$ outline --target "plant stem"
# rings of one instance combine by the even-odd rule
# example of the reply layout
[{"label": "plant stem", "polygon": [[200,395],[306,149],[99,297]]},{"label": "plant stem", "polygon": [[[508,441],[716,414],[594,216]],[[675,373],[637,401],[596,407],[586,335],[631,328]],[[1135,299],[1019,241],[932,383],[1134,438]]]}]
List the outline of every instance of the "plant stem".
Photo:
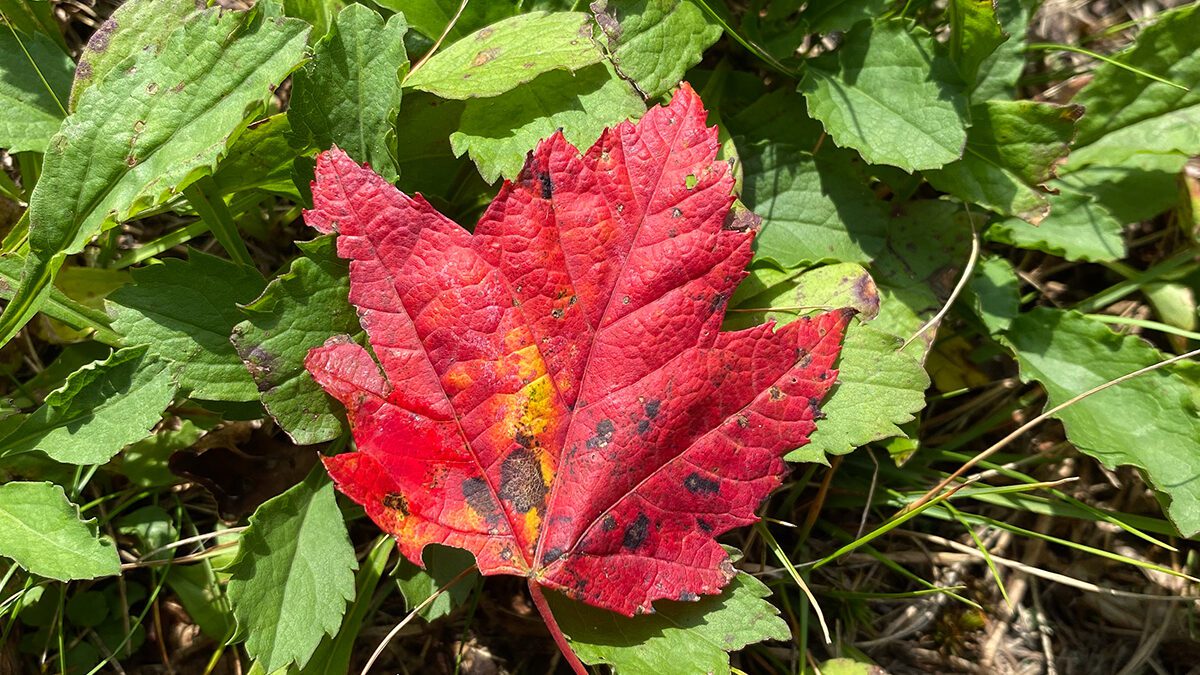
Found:
[{"label": "plant stem", "polygon": [[577,675],[588,675],[588,671],[571,648],[566,638],[554,617],[538,583],[531,577],[528,582],[531,596],[536,607],[543,618],[548,629],[564,657]]}]

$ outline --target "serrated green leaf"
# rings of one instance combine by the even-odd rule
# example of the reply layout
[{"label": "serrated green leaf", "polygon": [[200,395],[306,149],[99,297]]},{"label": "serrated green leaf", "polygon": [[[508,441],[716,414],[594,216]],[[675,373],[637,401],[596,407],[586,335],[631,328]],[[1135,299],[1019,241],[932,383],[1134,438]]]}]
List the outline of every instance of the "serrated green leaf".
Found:
[{"label": "serrated green leaf", "polygon": [[710,21],[702,9],[690,0],[599,0],[590,6],[606,39],[606,46],[618,73],[634,82],[639,91],[649,99],[661,96],[682,80],[685,72],[700,62],[704,51],[722,35],[721,27]]},{"label": "serrated green leaf", "polygon": [[809,114],[823,123],[827,132],[839,146],[857,149],[868,162],[894,165],[907,171],[938,168],[961,157],[966,140],[967,108],[962,83],[951,62],[939,53],[931,37],[917,29],[911,32],[900,22],[857,23],[834,53],[811,60],[799,87],[807,102]]},{"label": "serrated green leaf", "polygon": [[233,327],[244,318],[236,305],[251,301],[263,291],[266,283],[255,270],[193,250],[187,260],[173,259],[133,271],[134,284],[120,288],[109,296],[107,303],[114,327],[130,345],[147,345],[151,355],[181,364],[180,387],[196,398],[230,401],[249,401],[258,399],[257,388],[228,339]]},{"label": "serrated green leaf", "polygon": [[0,486],[0,555],[13,559],[22,567],[37,575],[63,581],[95,578],[119,574],[120,566],[116,548],[110,540],[98,538],[93,520],[85,521],[80,520],[78,507],[71,503],[60,486],[50,483],[10,482]]},{"label": "serrated green leaf", "polygon": [[756,256],[786,267],[795,267],[822,261],[844,261],[867,262],[882,250],[887,222],[886,204],[877,199],[858,173],[854,154],[833,147],[823,148],[816,154],[786,143],[764,142],[738,148],[743,162],[743,200],[763,220],[762,231],[755,239]]},{"label": "serrated green leaf", "polygon": [[[1085,398],[1055,415],[1062,422],[1071,444],[1111,468],[1127,464],[1141,468],[1151,486],[1166,496],[1166,513],[1186,538],[1200,532],[1200,457],[1195,441],[1200,437],[1200,423],[1195,396],[1196,364],[1184,364],[1177,368],[1164,368],[1121,383]],[[1047,390],[1047,408],[1104,383],[1163,360],[1165,356],[1136,337],[1118,335],[1105,326],[1074,312],[1037,308],[1013,321],[1007,335],[1017,354],[1022,380],[1040,382]],[[1185,380],[1182,368],[1190,368],[1193,374]]]},{"label": "serrated green leaf", "polygon": [[[401,560],[394,574],[398,586],[410,611],[414,609],[476,564],[472,554],[464,550],[432,544],[421,551],[425,570],[406,559]],[[465,603],[480,581],[480,575],[476,572],[465,575],[418,614],[429,622],[446,615]]]},{"label": "serrated green leaf", "polygon": [[403,40],[407,27],[403,15],[394,15],[386,23],[378,14],[363,5],[354,4],[341,11],[325,37],[316,45],[312,60],[294,75],[292,96],[287,114],[294,131],[307,134],[317,148],[325,149],[336,144],[357,161],[370,163],[373,169],[391,183],[397,174],[394,160],[388,150],[387,136],[401,101],[400,76],[407,70],[408,60]]},{"label": "serrated green leaf", "polygon": [[972,102],[980,102],[988,100],[1013,100],[1018,81],[1025,67],[1026,38],[1031,17],[1041,0],[1006,0],[996,3],[996,17],[1003,31],[1010,38],[998,46],[993,52],[980,63],[971,95]]},{"label": "serrated green leaf", "polygon": [[209,171],[228,145],[245,127],[247,111],[256,111],[301,58],[308,28],[302,21],[280,17],[265,19],[261,11],[235,12],[215,8],[193,14],[169,36],[160,52],[140,51],[130,68],[115,73],[80,95],[78,107],[50,142],[40,179],[31,197],[28,257],[19,290],[0,316],[0,344],[4,344],[29,320],[43,302],[54,275],[67,255],[79,252],[90,239],[107,227],[161,202]]},{"label": "serrated green leaf", "polygon": [[621,79],[606,64],[587,67],[573,74],[563,71],[552,71],[517,89],[493,98],[467,101],[458,129],[449,138],[456,156],[468,153],[486,181],[493,182],[499,177],[515,177],[522,168],[527,153],[535,148],[538,142],[561,128],[567,140],[577,147],[586,148],[596,140],[604,129],[645,111],[645,106],[628,82]]},{"label": "serrated green leaf", "polygon": [[[298,675],[323,675],[348,672],[351,659],[355,652],[354,647],[363,623],[372,612],[376,605],[375,591],[378,584],[385,575],[389,557],[395,547],[395,538],[384,534],[377,541],[365,558],[356,575],[355,584],[355,597],[344,617],[341,626],[335,635],[324,638],[306,666]],[[380,601],[390,595],[390,588],[380,594]]]},{"label": "serrated green leaf", "polygon": [[949,0],[946,11],[950,22],[949,56],[955,63],[964,82],[972,85],[976,80],[980,66],[1008,37],[1002,29],[997,14],[997,0]]},{"label": "serrated green leaf", "polygon": [[50,393],[41,407],[25,419],[20,426],[0,440],[6,455],[38,450],[58,461],[79,465],[105,463],[125,446],[147,437],[173,399],[177,386],[177,374],[169,363],[149,357],[145,347],[132,347],[115,352],[105,360],[92,363],[71,374],[60,388]]},{"label": "serrated green leaf", "polygon": [[720,595],[702,597],[693,602],[660,601],[655,604],[655,614],[626,617],[571,600],[552,592],[545,593],[556,620],[569,639],[572,648],[583,662],[591,664],[608,664],[624,675],[658,675],[662,673],[730,673],[729,652],[766,640],[790,640],[788,625],[778,616],[778,610],[765,599],[771,593],[763,583],[744,573],[739,573]]},{"label": "serrated green leaf", "polygon": [[1051,210],[1049,215],[1036,226],[1017,218],[1010,218],[994,224],[987,230],[987,238],[992,241],[1009,244],[1022,248],[1040,250],[1072,260],[1099,261],[1116,260],[1124,256],[1124,245],[1121,222],[1092,196],[1068,186],[1064,181],[1050,181],[1049,186],[1060,193],[1047,196]]},{"label": "serrated green leaf", "polygon": [[925,392],[930,382],[928,375],[920,363],[901,349],[901,339],[862,324],[854,324],[848,329],[838,364],[838,385],[821,407],[826,417],[819,423],[808,444],[785,455],[787,461],[827,463],[827,455],[842,455],[870,442],[905,434],[899,426],[915,419],[915,413],[925,407]]},{"label": "serrated green leaf", "polygon": [[1110,63],[1101,64],[1095,71],[1091,80],[1073,100],[1086,108],[1087,113],[1079,124],[1079,132],[1065,172],[1091,164],[1120,165],[1139,152],[1176,152],[1190,156],[1200,153],[1200,6],[1190,6],[1163,15],[1158,22],[1142,30],[1133,48],[1113,58],[1123,64],[1140,69],[1189,88],[1185,91],[1150,79]]},{"label": "serrated green leaf", "polygon": [[0,104],[5,112],[0,117],[0,147],[14,153],[27,151],[44,152],[51,138],[58,129],[66,115],[65,109],[74,71],[74,64],[61,48],[41,33],[20,34],[4,26],[0,33]]},{"label": "serrated green leaf", "polygon": [[342,422],[332,401],[312,379],[303,364],[308,352],[334,335],[360,332],[357,314],[348,302],[349,286],[346,263],[336,256],[332,235],[299,245],[306,254],[293,262],[288,272],[271,281],[262,295],[244,308],[245,315],[251,317],[233,327],[231,341],[254,380],[264,405],[283,430],[299,445],[308,445],[335,439],[342,431]]},{"label": "serrated green leaf", "polygon": [[293,162],[304,149],[291,145],[294,136],[286,113],[280,113],[256,122],[238,137],[218,166],[213,178],[217,194],[224,195],[246,190],[259,189],[301,201],[293,176]]},{"label": "serrated green leaf", "polygon": [[925,176],[934,187],[968,202],[976,203],[1005,215],[1013,215],[1036,225],[1044,219],[1050,210],[1045,183],[1053,178],[1056,165],[1067,155],[1069,142],[1074,133],[1074,123],[1084,112],[1079,106],[1067,106],[1029,101],[989,101],[971,108],[972,126],[969,131],[963,158],[939,169],[925,172]]},{"label": "serrated green leaf", "polygon": [[447,98],[461,99],[498,96],[533,80],[544,73],[559,70],[576,71],[598,62],[602,57],[592,38],[592,20],[588,14],[531,12],[500,21],[463,38],[435,55],[420,68],[412,72],[405,85]]},{"label": "serrated green leaf", "polygon": [[259,507],[240,539],[238,555],[228,569],[231,576],[227,592],[237,621],[237,639],[244,639],[247,652],[269,672],[294,664],[302,669],[325,634],[331,635],[339,628],[347,601],[354,599],[356,559],[334,494],[334,487],[319,466],[305,480]]},{"label": "serrated green leaf", "polygon": [[81,52],[69,98],[69,110],[75,112],[82,92],[103,81],[124,65],[128,68],[142,51],[159,53],[167,39],[197,8],[195,0],[130,0],[121,4],[95,31]]}]

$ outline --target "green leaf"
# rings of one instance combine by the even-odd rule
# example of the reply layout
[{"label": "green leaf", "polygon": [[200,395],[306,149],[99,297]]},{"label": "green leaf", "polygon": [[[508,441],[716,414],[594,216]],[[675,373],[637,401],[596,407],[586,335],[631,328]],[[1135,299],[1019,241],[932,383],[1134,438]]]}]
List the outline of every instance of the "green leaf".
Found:
[{"label": "green leaf", "polygon": [[51,483],[13,482],[0,485],[0,555],[13,559],[22,567],[37,575],[63,581],[111,576],[121,573],[116,548],[111,541],[97,537],[94,520],[82,521],[79,516],[79,509],[67,499],[62,487]]},{"label": "green leaf", "polygon": [[763,583],[744,573],[739,573],[720,595],[702,597],[693,602],[656,601],[654,614],[626,617],[571,600],[551,591],[546,594],[556,621],[570,640],[571,647],[583,662],[590,664],[608,664],[624,675],[657,675],[661,673],[730,673],[729,653],[763,640],[788,640],[791,636],[787,625],[778,615],[778,610],[765,599],[771,592]]},{"label": "green leaf", "polygon": [[309,39],[313,41],[324,37],[333,25],[336,17],[345,5],[344,0],[283,0],[283,11],[285,15],[302,19],[313,26]]},{"label": "green leaf", "polygon": [[514,178],[523,166],[526,154],[535,148],[538,142],[561,128],[568,141],[580,148],[589,147],[606,128],[645,111],[644,103],[628,83],[619,78],[607,64],[588,67],[573,74],[563,71],[551,71],[524,86],[494,98],[468,101],[462,115],[459,129],[450,136],[451,145],[457,157],[468,152],[486,181],[494,182],[499,176]]},{"label": "green leaf", "polygon": [[183,367],[179,385],[196,398],[231,401],[249,401],[258,399],[257,388],[228,339],[233,327],[244,318],[236,305],[251,301],[262,292],[266,283],[255,270],[193,250],[187,260],[172,259],[133,271],[134,284],[115,290],[107,300],[114,327],[130,345],[148,345],[149,353],[163,359],[177,362]]},{"label": "green leaf", "polygon": [[129,68],[141,52],[147,51],[156,54],[161,51],[167,39],[197,8],[195,0],[129,0],[120,5],[105,22],[99,26],[81,52],[78,66],[74,73],[74,82],[70,90],[69,110],[75,112],[80,97],[85,90],[103,81],[122,67]]},{"label": "green leaf", "polygon": [[842,30],[848,30],[855,24],[863,20],[875,18],[883,14],[891,0],[823,0],[820,2],[796,3],[805,5],[801,15],[809,32],[824,33]]},{"label": "green leaf", "polygon": [[23,33],[32,34],[39,33],[49,38],[65,53],[68,49],[55,16],[52,3],[48,0],[0,0],[0,12],[5,18],[7,23]]},{"label": "green leaf", "polygon": [[1002,257],[987,257],[979,262],[967,287],[972,309],[992,335],[1006,331],[1019,312],[1020,300],[1020,281],[1011,263]]},{"label": "green leaf", "polygon": [[226,195],[245,190],[258,189],[301,201],[293,176],[293,162],[300,153],[291,143],[294,136],[286,113],[280,113],[256,122],[238,137],[218,166],[213,178],[217,194]]},{"label": "green leaf", "polygon": [[981,65],[1008,37],[1002,29],[997,16],[997,0],[949,0],[946,10],[950,21],[949,55],[958,67],[962,80],[970,85],[975,82]]},{"label": "green leaf", "polygon": [[[94,338],[108,345],[117,345],[121,338],[109,328],[110,318],[103,312],[89,307],[72,299],[56,287],[51,287],[41,311],[47,316],[62,322],[78,330],[94,329]],[[9,300],[13,297],[14,289],[19,285],[20,277],[24,263],[24,256],[16,253],[0,254],[0,298]]]},{"label": "green leaf", "polygon": [[[403,558],[395,570],[396,581],[410,611],[475,565],[473,554],[463,550],[439,545],[429,545],[421,552],[424,569]],[[456,608],[463,605],[480,582],[481,576],[477,572],[468,574],[453,585],[418,614],[429,622],[448,614]]]},{"label": "green leaf", "polygon": [[901,339],[862,324],[853,324],[847,332],[838,365],[838,384],[821,408],[826,417],[819,423],[808,444],[785,455],[787,461],[827,463],[826,455],[844,455],[867,443],[905,434],[899,426],[915,419],[915,413],[925,407],[925,391],[931,382],[922,364],[901,349]]},{"label": "green leaf", "polygon": [[50,139],[58,129],[66,115],[65,109],[74,71],[74,64],[61,48],[41,33],[26,35],[16,32],[5,26],[0,31],[0,104],[4,111],[0,118],[0,147],[14,153],[27,151],[44,152]]},{"label": "green leaf", "polygon": [[973,124],[969,131],[963,158],[940,169],[925,172],[925,176],[934,187],[968,202],[976,203],[1005,215],[1013,215],[1036,225],[1044,219],[1050,210],[1045,183],[1053,178],[1056,166],[1067,154],[1075,123],[1083,113],[1083,108],[1030,101],[989,101],[971,108]]},{"label": "green leaf", "polygon": [[1114,58],[1124,64],[1138,68],[1189,88],[1186,92],[1106,62],[1096,69],[1090,81],[1073,100],[1086,108],[1087,113],[1079,124],[1079,131],[1066,172],[1090,164],[1119,165],[1139,152],[1177,152],[1188,156],[1200,154],[1200,76],[1200,6],[1191,6],[1165,14],[1157,23],[1143,30],[1132,48]]},{"label": "green leaf", "polygon": [[305,480],[259,507],[242,535],[237,557],[228,569],[231,576],[227,592],[237,621],[237,639],[245,639],[247,652],[270,673],[293,663],[302,669],[324,635],[337,632],[348,600],[354,599],[356,559],[335,499],[334,487],[319,466]]},{"label": "green leaf", "polygon": [[[1194,387],[1197,380],[1195,363],[1176,368],[1163,368],[1108,388],[1078,402],[1054,416],[1062,421],[1068,439],[1080,450],[1111,468],[1129,464],[1141,468],[1149,484],[1166,496],[1166,513],[1185,538],[1200,533],[1200,455],[1196,446],[1200,425]],[[1163,360],[1165,356],[1136,337],[1118,335],[1103,325],[1074,312],[1038,308],[1015,319],[1007,334],[1017,354],[1022,380],[1040,382],[1047,391],[1047,408],[1104,383]],[[1185,378],[1184,368],[1192,372]]]},{"label": "green leaf", "polygon": [[1042,0],[1007,0],[996,4],[995,15],[1008,39],[1002,43],[980,63],[971,94],[972,101],[1001,100],[1010,100],[1014,98],[1017,84],[1025,67],[1025,51],[1030,20],[1034,10]]},{"label": "green leaf", "polygon": [[458,41],[429,59],[422,67],[413,71],[405,85],[447,98],[460,99],[497,96],[533,80],[544,73],[557,70],[576,71],[600,61],[602,56],[592,39],[592,20],[588,14],[531,12],[500,21]]},{"label": "green leaf", "polygon": [[306,255],[294,260],[288,272],[271,281],[261,296],[243,308],[249,319],[233,327],[231,341],[254,380],[264,405],[283,430],[299,445],[308,445],[335,439],[342,431],[341,419],[333,402],[312,379],[304,365],[307,353],[333,335],[358,333],[360,329],[356,313],[348,302],[349,286],[346,263],[336,256],[332,235],[299,245]]},{"label": "green leaf", "polygon": [[1100,261],[1116,260],[1124,256],[1124,245],[1121,222],[1092,196],[1077,190],[1060,181],[1050,181],[1049,186],[1060,193],[1047,196],[1051,209],[1050,215],[1035,226],[1021,219],[1010,218],[994,224],[987,230],[987,238],[992,241],[1009,244],[1022,248],[1044,251],[1071,260]]},{"label": "green leaf", "polygon": [[859,160],[852,153],[833,147],[821,148],[817,154],[786,143],[764,142],[738,148],[743,162],[743,201],[763,219],[762,230],[755,240],[756,256],[786,267],[795,267],[822,261],[844,261],[867,262],[883,249],[887,220],[886,204],[875,197],[858,170]]},{"label": "green leaf", "polygon": [[105,360],[92,363],[71,374],[60,388],[50,393],[41,407],[25,419],[22,424],[2,439],[5,455],[38,450],[58,461],[80,465],[104,463],[126,446],[147,437],[173,399],[177,386],[177,376],[170,364],[148,356],[146,347],[132,347],[115,352]]},{"label": "green leaf", "polygon": [[[379,582],[387,573],[387,565],[390,555],[395,547],[395,539],[389,535],[381,535],[367,555],[356,576],[355,583],[355,597],[344,617],[338,631],[332,636],[325,637],[299,675],[323,675],[349,672],[350,661],[355,653],[354,647],[364,622],[376,606],[375,590]],[[380,595],[379,602],[389,594],[390,589]]]},{"label": "green leaf", "polygon": [[[971,216],[959,206],[947,201],[924,200],[905,203],[899,207],[888,228],[888,241],[884,251],[869,268],[881,294],[880,314],[871,324],[873,328],[907,340],[941,308],[951,292],[969,258],[971,223]],[[937,331],[930,329],[905,349],[906,353],[923,359]]]},{"label": "green leaf", "polygon": [[857,149],[868,162],[894,165],[907,171],[937,168],[961,157],[966,140],[967,108],[962,85],[952,63],[937,52],[933,39],[918,29],[910,32],[899,22],[859,23],[845,37],[843,44],[833,53],[811,60],[799,87],[807,101],[809,114],[823,123],[827,132],[839,146]]},{"label": "green leaf", "polygon": [[395,15],[385,23],[379,15],[363,5],[353,4],[340,12],[328,33],[316,46],[312,60],[293,76],[293,92],[287,115],[294,130],[307,134],[318,148],[325,149],[336,144],[357,161],[370,163],[373,169],[391,183],[397,176],[394,160],[388,150],[387,138],[401,100],[400,76],[407,68],[408,60],[403,41],[407,28],[402,15]]},{"label": "green leaf", "polygon": [[[378,5],[394,12],[402,12],[411,27],[431,40],[437,40],[459,12],[462,0],[372,0]],[[510,0],[490,0],[486,2],[468,2],[446,36],[446,44],[451,44],[479,29],[514,15],[517,10],[516,4]]]},{"label": "green leaf", "polygon": [[301,58],[307,29],[302,21],[278,17],[265,20],[260,11],[236,12],[215,8],[191,15],[164,43],[161,52],[141,51],[131,65],[84,92],[75,111],[52,140],[30,206],[29,254],[19,290],[0,316],[0,344],[6,343],[32,316],[44,300],[53,277],[67,255],[78,252],[100,231],[164,200],[211,170],[229,142],[245,128],[247,111],[256,111]]},{"label": "green leaf", "polygon": [[[424,92],[414,91],[405,94],[405,102],[397,117],[396,128],[396,146],[405,150],[398,157],[400,172],[398,187],[408,194],[419,192],[428,199],[435,200],[439,196],[445,196],[458,188],[459,172],[467,162],[456,157],[450,145],[449,136],[458,129],[466,102],[452,99],[443,99]],[[443,205],[435,203],[440,209]]]},{"label": "green leaf", "polygon": [[690,0],[601,0],[591,4],[592,11],[607,40],[607,49],[618,73],[630,80],[646,98],[655,98],[665,93],[682,80],[686,71],[700,62],[704,51],[722,35],[722,27],[710,22],[703,9]]}]

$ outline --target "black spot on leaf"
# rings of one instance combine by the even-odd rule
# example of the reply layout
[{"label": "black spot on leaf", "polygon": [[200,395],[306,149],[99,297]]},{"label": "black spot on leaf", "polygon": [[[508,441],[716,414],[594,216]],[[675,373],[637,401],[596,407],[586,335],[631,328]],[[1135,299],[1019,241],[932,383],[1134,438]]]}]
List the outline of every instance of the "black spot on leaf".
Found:
[{"label": "black spot on leaf", "polygon": [[601,522],[602,531],[609,532],[613,530],[617,527],[617,520],[611,515],[606,513]]},{"label": "black spot on leaf", "polygon": [[653,420],[658,416],[661,406],[661,401],[657,399],[651,399],[653,400],[646,401],[644,405],[644,411],[647,418]]},{"label": "black spot on leaf", "polygon": [[500,498],[509,502],[517,511],[524,513],[542,505],[548,489],[542,477],[540,463],[532,452],[522,448],[512,452],[502,463],[499,493]]},{"label": "black spot on leaf", "polygon": [[548,550],[543,554],[541,562],[543,566],[548,565],[556,561],[563,556],[564,552],[563,549],[555,547]]},{"label": "black spot on leaf", "polygon": [[684,486],[690,493],[699,495],[710,494],[716,494],[719,490],[719,482],[701,476],[698,472],[693,472],[686,477],[683,482]]},{"label": "black spot on leaf", "polygon": [[612,440],[615,432],[615,426],[611,419],[603,419],[597,425],[595,431],[595,435],[586,442],[588,449],[602,448],[606,447]]},{"label": "black spot on leaf", "polygon": [[462,486],[462,494],[469,507],[491,524],[499,523],[500,515],[498,507],[486,482],[480,478],[470,478],[463,481]]},{"label": "black spot on leaf", "polygon": [[642,546],[645,542],[648,534],[650,522],[649,518],[642,512],[631,524],[627,526],[624,532],[622,543],[625,549],[635,550]]},{"label": "black spot on leaf", "polygon": [[406,497],[400,493],[394,492],[389,492],[383,499],[383,505],[390,510],[397,511],[407,517],[410,513],[408,503]]}]

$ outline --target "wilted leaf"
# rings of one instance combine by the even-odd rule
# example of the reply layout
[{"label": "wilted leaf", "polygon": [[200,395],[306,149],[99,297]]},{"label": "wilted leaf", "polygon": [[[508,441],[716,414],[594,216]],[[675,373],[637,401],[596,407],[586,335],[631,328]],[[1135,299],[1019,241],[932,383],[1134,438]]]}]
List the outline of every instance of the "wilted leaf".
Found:
[{"label": "wilted leaf", "polygon": [[544,587],[626,615],[649,610],[656,599],[693,599],[717,593],[735,576],[726,552],[713,537],[754,520],[754,509],[787,472],[781,454],[804,443],[829,387],[849,309],[800,320],[776,330],[767,325],[736,332],[719,332],[724,306],[751,256],[753,218],[730,216],[732,180],[727,163],[714,162],[719,143],[697,95],[685,86],[667,108],[652,108],[640,122],[610,129],[583,156],[557,133],[538,147],[515,183],[506,183],[471,235],[418,199],[408,198],[337,151],[320,156],[309,225],[338,232],[339,254],[351,259],[351,295],[379,360],[345,337],[312,352],[307,364],[320,384],[347,406],[358,451],[325,460],[336,484],[385,530],[394,534],[404,555],[416,563],[430,542],[462,548],[474,553],[481,573],[527,576],[536,601]]}]

